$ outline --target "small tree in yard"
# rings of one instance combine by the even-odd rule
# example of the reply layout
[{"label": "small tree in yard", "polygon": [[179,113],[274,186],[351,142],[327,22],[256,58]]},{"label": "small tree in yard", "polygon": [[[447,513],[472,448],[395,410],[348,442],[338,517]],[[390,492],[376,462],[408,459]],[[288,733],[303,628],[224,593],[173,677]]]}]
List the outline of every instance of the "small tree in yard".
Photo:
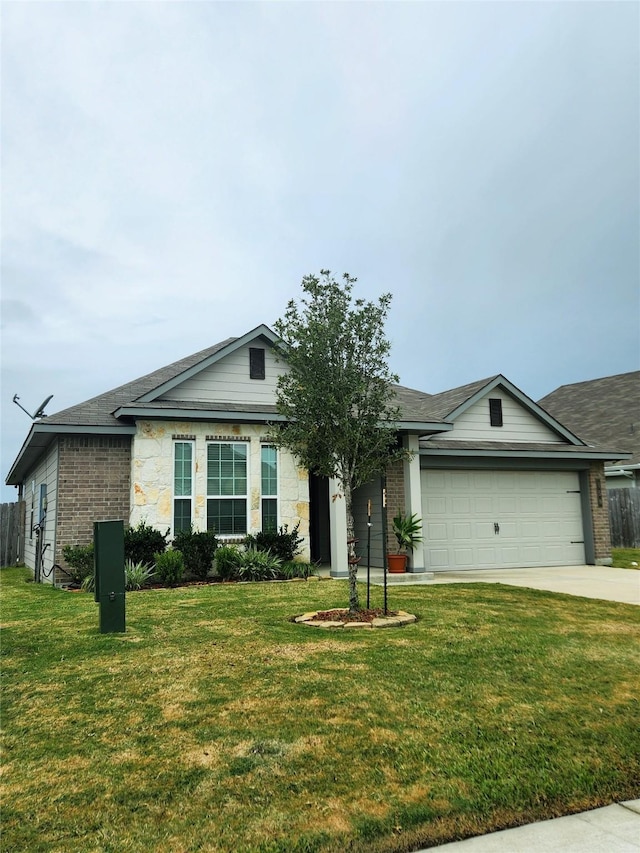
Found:
[{"label": "small tree in yard", "polygon": [[381,474],[389,463],[407,454],[396,443],[397,408],[393,404],[394,393],[392,385],[399,378],[390,372],[387,363],[390,345],[385,336],[384,326],[391,300],[391,294],[384,294],[375,302],[353,299],[352,292],[356,279],[346,274],[338,282],[328,270],[321,270],[320,276],[308,275],[302,279],[303,296],[298,305],[293,299],[288,304],[284,317],[275,323],[274,328],[281,340],[280,353],[290,370],[278,380],[277,399],[278,411],[287,420],[273,430],[276,443],[292,451],[304,467],[320,475],[336,478],[340,484],[346,504],[349,565],[349,610],[353,613],[359,611],[352,503],[352,491]]}]

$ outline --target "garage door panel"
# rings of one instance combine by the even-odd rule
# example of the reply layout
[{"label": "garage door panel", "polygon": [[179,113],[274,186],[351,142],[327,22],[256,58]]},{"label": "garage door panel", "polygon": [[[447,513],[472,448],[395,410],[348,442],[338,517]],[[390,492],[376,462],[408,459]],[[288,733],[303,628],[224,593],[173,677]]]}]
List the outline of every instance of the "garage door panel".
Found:
[{"label": "garage door panel", "polygon": [[500,548],[499,558],[501,563],[512,563],[519,560],[519,549],[517,546],[507,547],[504,546]]},{"label": "garage door panel", "polygon": [[429,565],[434,569],[449,568],[449,552],[445,549],[428,549]]},{"label": "garage door panel", "polygon": [[423,509],[424,518],[428,518],[439,515],[445,515],[447,512],[447,500],[443,497],[439,498],[433,497],[428,497],[426,505],[426,513]]},{"label": "garage door panel", "polygon": [[469,548],[465,549],[455,549],[454,553],[455,557],[456,566],[469,568],[473,566],[474,562],[474,554],[473,549]]},{"label": "garage door panel", "polygon": [[474,535],[477,540],[494,540],[495,535],[493,522],[478,522],[473,525]]},{"label": "garage door panel", "polygon": [[452,525],[452,534],[454,539],[459,539],[468,540],[472,538],[472,524],[469,522],[454,522]]},{"label": "garage door panel", "polygon": [[468,515],[471,511],[471,502],[470,498],[465,496],[466,497],[454,497],[451,502],[451,512],[455,515]]},{"label": "garage door panel", "polygon": [[520,497],[517,502],[518,512],[524,515],[538,514],[541,510],[541,498],[537,496],[527,496],[525,497]]},{"label": "garage door panel", "polygon": [[431,542],[446,542],[448,538],[447,531],[447,527],[446,523],[441,523],[431,522],[426,525],[427,540]]},{"label": "garage door panel", "polygon": [[493,515],[495,511],[494,508],[494,500],[490,497],[474,497],[473,504],[473,509],[476,515],[488,514]]},{"label": "garage door panel", "polygon": [[526,520],[521,523],[520,532],[521,537],[527,539],[544,538],[548,535],[546,531],[546,525],[536,520]]},{"label": "garage door panel", "polygon": [[498,559],[496,548],[492,547],[491,548],[479,547],[477,550],[477,567],[493,567],[496,563]]},{"label": "garage door panel", "polygon": [[524,471],[493,470],[468,472],[456,470],[422,471],[424,543],[426,565],[433,569],[523,567],[554,565],[579,565],[585,562],[581,503],[578,474],[574,472]]}]

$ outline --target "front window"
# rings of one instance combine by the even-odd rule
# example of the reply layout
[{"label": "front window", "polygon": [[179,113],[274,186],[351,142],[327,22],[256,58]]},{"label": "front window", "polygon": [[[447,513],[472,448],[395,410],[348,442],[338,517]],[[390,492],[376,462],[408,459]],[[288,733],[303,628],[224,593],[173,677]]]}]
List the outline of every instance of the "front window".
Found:
[{"label": "front window", "polygon": [[277,450],[274,446],[263,445],[261,449],[261,491],[262,513],[262,532],[277,532],[278,524],[278,503],[277,499],[278,489]]},{"label": "front window", "polygon": [[207,529],[212,530],[219,535],[245,535],[248,531],[247,525],[248,483],[247,463],[248,457],[248,444],[242,442],[210,443],[207,449]]},{"label": "front window", "polygon": [[193,483],[193,442],[179,442],[174,443],[174,502],[173,529],[174,535],[179,532],[190,528],[192,521]]}]

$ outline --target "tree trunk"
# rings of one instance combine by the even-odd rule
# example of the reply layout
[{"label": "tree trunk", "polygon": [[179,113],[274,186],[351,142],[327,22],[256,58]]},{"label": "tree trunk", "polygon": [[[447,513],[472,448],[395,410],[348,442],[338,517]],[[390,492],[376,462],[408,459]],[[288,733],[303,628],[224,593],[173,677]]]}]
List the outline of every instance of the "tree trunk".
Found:
[{"label": "tree trunk", "polygon": [[352,489],[350,483],[343,483],[346,513],[349,578],[349,613],[354,614],[360,610],[357,586],[357,571],[358,565],[355,544],[355,529],[352,505]]}]

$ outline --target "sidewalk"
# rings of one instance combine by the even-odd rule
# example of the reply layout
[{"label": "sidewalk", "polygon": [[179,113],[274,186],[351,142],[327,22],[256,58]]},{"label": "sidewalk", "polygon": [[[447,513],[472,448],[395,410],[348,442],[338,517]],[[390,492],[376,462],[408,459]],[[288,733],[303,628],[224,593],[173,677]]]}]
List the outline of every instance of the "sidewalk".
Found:
[{"label": "sidewalk", "polygon": [[640,799],[618,804],[614,804],[586,812],[562,817],[446,844],[430,849],[444,852],[449,851],[457,853],[638,853],[640,849]]}]

